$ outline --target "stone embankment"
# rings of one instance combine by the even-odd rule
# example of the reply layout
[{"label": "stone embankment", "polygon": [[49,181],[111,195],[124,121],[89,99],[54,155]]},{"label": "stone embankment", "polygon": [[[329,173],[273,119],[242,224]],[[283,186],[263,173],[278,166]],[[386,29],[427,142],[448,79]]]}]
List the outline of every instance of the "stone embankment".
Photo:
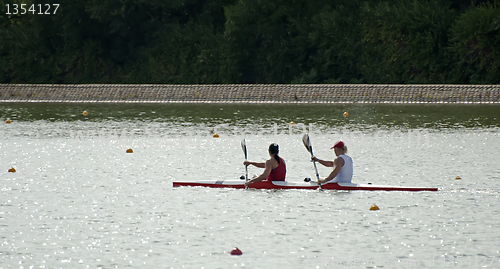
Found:
[{"label": "stone embankment", "polygon": [[195,85],[115,84],[82,84],[78,85],[46,84],[0,84],[0,102],[146,102],[185,103],[500,103],[500,85],[399,85],[337,84],[333,85],[319,84],[310,85],[258,84]]}]

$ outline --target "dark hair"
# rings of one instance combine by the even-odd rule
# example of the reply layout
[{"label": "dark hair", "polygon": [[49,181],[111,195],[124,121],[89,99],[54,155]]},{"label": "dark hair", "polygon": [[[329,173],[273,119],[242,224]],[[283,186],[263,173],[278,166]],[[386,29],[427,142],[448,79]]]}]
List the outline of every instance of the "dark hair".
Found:
[{"label": "dark hair", "polygon": [[279,147],[278,144],[274,143],[272,143],[269,147],[270,154],[271,153],[275,154],[274,156],[275,158],[279,165],[280,163],[280,159],[278,155],[279,151]]}]

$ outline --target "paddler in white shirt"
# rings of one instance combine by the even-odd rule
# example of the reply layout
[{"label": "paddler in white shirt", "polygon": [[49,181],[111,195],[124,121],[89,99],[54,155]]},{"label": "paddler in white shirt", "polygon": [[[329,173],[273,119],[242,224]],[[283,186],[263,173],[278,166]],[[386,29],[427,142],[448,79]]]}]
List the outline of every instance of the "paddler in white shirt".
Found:
[{"label": "paddler in white shirt", "polygon": [[313,155],[311,159],[327,167],[333,167],[333,170],[327,178],[319,179],[318,184],[335,183],[351,183],[352,178],[353,174],[353,162],[351,158],[347,154],[347,148],[342,141],[338,141],[331,149],[334,149],[335,155],[338,157],[333,161],[327,161],[319,159]]}]

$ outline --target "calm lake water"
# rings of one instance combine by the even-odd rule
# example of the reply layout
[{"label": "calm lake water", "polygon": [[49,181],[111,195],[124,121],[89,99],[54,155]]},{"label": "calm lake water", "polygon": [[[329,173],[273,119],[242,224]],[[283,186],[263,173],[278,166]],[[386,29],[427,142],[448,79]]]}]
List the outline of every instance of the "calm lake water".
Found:
[{"label": "calm lake water", "polygon": [[[326,105],[278,105],[66,104],[3,104],[0,109],[0,268],[449,268],[500,268],[500,169],[500,105],[402,105],[360,104]],[[310,156],[300,141],[304,132],[309,132],[316,157],[333,160],[334,154],[329,148],[338,140],[344,140],[354,161],[354,182],[393,185],[439,187],[439,192],[406,192],[270,191],[172,187],[172,181],[237,179],[245,173],[240,139],[246,139],[250,161],[264,161],[267,157],[267,146],[274,141],[280,145],[280,154],[287,162],[288,180],[300,182],[306,177],[315,178]],[[230,252],[235,246],[242,250],[243,256],[231,256]],[[320,175],[326,177],[331,169],[319,166]],[[249,167],[249,174],[259,174],[261,169]],[[371,204],[379,205],[380,211],[369,211]],[[17,173],[7,173],[12,166]],[[128,147],[135,153],[126,154]],[[4,123],[9,117],[12,124]]]}]

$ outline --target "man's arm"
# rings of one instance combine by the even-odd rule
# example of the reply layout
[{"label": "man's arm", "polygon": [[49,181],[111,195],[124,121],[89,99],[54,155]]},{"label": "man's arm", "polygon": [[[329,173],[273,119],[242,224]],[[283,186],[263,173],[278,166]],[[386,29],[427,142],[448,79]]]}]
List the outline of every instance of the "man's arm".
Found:
[{"label": "man's arm", "polygon": [[340,157],[338,157],[332,162],[334,167],[334,168],[330,175],[324,179],[321,179],[317,182],[320,184],[327,182],[335,178],[340,171],[344,164],[344,160]]},{"label": "man's arm", "polygon": [[322,160],[314,156],[312,156],[311,159],[327,167],[332,167],[334,166],[334,162],[330,161],[328,161]]}]

